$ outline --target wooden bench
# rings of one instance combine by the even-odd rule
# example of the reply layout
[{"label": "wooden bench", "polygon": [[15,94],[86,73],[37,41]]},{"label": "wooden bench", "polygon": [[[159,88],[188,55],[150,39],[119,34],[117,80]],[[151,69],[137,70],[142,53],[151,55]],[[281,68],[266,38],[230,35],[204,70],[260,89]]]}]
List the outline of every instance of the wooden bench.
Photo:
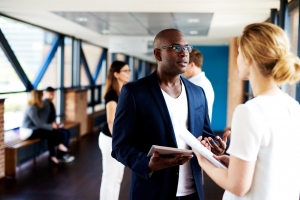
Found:
[{"label": "wooden bench", "polygon": [[106,123],[106,112],[105,110],[101,110],[88,115],[88,133],[99,133],[104,123],[105,121]]},{"label": "wooden bench", "polygon": [[[38,139],[28,140],[23,140],[25,141],[18,139],[11,141],[12,142],[5,143],[5,168],[6,176],[10,176],[15,177],[17,172],[17,166],[19,165],[18,160],[18,150],[25,147],[36,144],[42,140]],[[35,164],[36,160],[35,159],[36,155],[34,155],[33,158]],[[36,152],[34,152],[34,154],[38,153]]]},{"label": "wooden bench", "polygon": [[70,130],[72,132],[71,141],[69,142],[79,141],[80,139],[80,122],[63,122],[64,126],[63,128],[66,129]]},{"label": "wooden bench", "polygon": [[[5,170],[6,176],[15,177],[16,177],[17,173],[17,167],[21,165],[22,163],[31,159],[33,159],[34,163],[35,166],[36,162],[36,157],[47,150],[47,144],[46,140],[36,139],[29,140],[25,140],[15,139],[15,140],[5,143]],[[64,122],[64,128],[70,130],[72,133],[71,140],[70,142],[78,141],[80,137],[80,123],[76,122]]]}]

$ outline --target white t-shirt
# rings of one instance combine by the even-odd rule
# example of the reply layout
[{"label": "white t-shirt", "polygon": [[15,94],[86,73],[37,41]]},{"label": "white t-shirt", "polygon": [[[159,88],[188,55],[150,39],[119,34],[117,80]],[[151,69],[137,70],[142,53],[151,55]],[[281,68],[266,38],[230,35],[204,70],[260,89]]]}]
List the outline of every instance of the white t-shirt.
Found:
[{"label": "white t-shirt", "polygon": [[222,200],[299,200],[300,188],[300,108],[299,103],[287,95],[279,95],[277,96],[259,96],[236,108],[233,116],[231,134],[231,140],[229,148],[227,152],[231,155],[246,161],[252,162],[256,162],[252,185],[248,193],[241,197],[236,196],[226,190]]},{"label": "white t-shirt", "polygon": [[205,75],[205,72],[202,72],[192,77],[188,80],[190,81],[196,85],[202,87],[205,93],[207,101],[209,117],[210,117],[210,123],[212,120],[212,114],[214,98],[214,91],[211,83],[207,78]]},{"label": "white t-shirt", "polygon": [[[179,136],[179,131],[183,129],[187,129],[188,117],[188,106],[186,93],[185,88],[183,82],[182,85],[182,89],[181,93],[179,97],[175,99],[170,96],[165,92],[162,90],[163,95],[166,102],[171,119],[173,126],[178,148],[181,149],[189,149],[189,147]],[[188,162],[183,165],[179,165],[179,178],[177,191],[176,196],[186,196],[196,192],[195,186],[194,183],[192,171],[190,162]]]}]

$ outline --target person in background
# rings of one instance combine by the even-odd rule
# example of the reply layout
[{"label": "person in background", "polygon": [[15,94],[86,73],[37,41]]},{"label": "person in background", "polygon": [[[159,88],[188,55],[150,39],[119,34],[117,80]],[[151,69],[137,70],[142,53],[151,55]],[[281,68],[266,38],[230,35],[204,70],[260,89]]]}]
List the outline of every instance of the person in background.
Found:
[{"label": "person in background", "polygon": [[106,82],[106,87],[104,95],[105,102],[106,108],[106,115],[107,121],[103,127],[99,135],[99,146],[102,153],[102,178],[100,190],[100,200],[118,200],[119,196],[120,186],[123,176],[124,170],[124,165],[115,160],[111,155],[112,147],[112,140],[113,126],[116,109],[119,99],[121,89],[124,84],[130,81],[131,72],[128,64],[122,61],[114,61],[111,65],[108,74]]},{"label": "person in background", "polygon": [[239,76],[242,80],[249,80],[253,92],[254,98],[243,104],[237,106],[234,112],[231,127],[232,136],[230,145],[227,151],[231,156],[217,156],[216,158],[228,166],[227,170],[217,168],[207,160],[196,152],[199,164],[208,175],[221,187],[226,190],[222,200],[244,200],[255,199],[271,200],[278,199],[298,200],[300,189],[300,147],[299,143],[300,139],[300,107],[297,101],[282,91],[279,86],[285,83],[294,83],[300,81],[300,62],[299,58],[291,53],[288,37],[284,31],[279,27],[273,24],[264,22],[251,24],[245,27],[241,36],[238,41],[238,54],[237,61]]},{"label": "person in background", "polygon": [[[69,147],[70,140],[72,133],[68,130],[63,128],[63,124],[57,124],[56,121],[56,111],[53,102],[55,95],[55,89],[51,87],[47,87],[44,91],[43,107],[39,112],[42,113],[48,113],[48,117],[45,122],[53,124],[56,130],[64,135],[64,139],[63,143],[68,149]],[[58,160],[62,162],[70,162],[74,160],[76,158],[75,157],[65,152],[58,150],[57,155]]]},{"label": "person in background", "polygon": [[43,107],[43,103],[42,98],[44,92],[36,90],[31,90],[28,105],[25,109],[24,116],[22,124],[20,128],[20,139],[24,140],[29,139],[36,139],[34,138],[46,139],[48,143],[48,147],[50,154],[49,159],[50,163],[57,165],[60,163],[56,156],[56,151],[55,147],[57,146],[57,149],[63,152],[68,152],[68,148],[63,144],[64,136],[61,132],[57,131],[57,126],[53,123],[46,123],[44,119],[48,118],[48,113],[43,112],[39,112]]},{"label": "person in background", "polygon": [[212,120],[212,114],[214,98],[214,91],[211,83],[207,77],[205,76],[205,72],[202,71],[203,61],[203,57],[202,53],[198,50],[196,49],[192,49],[192,51],[189,56],[190,56],[189,63],[184,73],[184,76],[189,79],[189,81],[203,88],[207,100],[208,110],[210,119],[210,123]]}]

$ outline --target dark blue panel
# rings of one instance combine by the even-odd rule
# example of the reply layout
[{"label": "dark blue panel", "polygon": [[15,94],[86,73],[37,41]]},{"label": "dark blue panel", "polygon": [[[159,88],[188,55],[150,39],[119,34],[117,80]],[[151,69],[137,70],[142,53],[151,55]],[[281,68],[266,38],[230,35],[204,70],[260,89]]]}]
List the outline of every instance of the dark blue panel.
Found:
[{"label": "dark blue panel", "polygon": [[116,53],[111,53],[111,59],[113,63],[116,59]]},{"label": "dark blue panel", "polygon": [[214,105],[213,103],[212,124],[212,129],[216,131],[223,131],[226,125],[227,109],[227,104],[228,78],[229,46],[192,46],[199,50],[203,55],[204,60],[203,65],[203,70],[208,79],[211,81],[215,94]]},{"label": "dark blue panel", "polygon": [[300,104],[300,85],[299,82],[296,86],[296,99]]},{"label": "dark blue panel", "polygon": [[129,63],[130,56],[126,55],[125,60],[125,61],[128,65]]},{"label": "dark blue panel", "polygon": [[138,79],[142,78],[144,75],[142,74],[143,70],[142,67],[143,69],[143,61],[141,60],[139,60],[138,65],[139,63],[138,70]]},{"label": "dark blue panel", "polygon": [[270,22],[276,25],[278,25],[278,10],[276,9],[271,9]]},{"label": "dark blue panel", "polygon": [[279,21],[278,25],[282,28],[282,29],[287,30],[287,27],[289,22],[287,21],[288,19],[288,1],[286,0],[280,0]]}]

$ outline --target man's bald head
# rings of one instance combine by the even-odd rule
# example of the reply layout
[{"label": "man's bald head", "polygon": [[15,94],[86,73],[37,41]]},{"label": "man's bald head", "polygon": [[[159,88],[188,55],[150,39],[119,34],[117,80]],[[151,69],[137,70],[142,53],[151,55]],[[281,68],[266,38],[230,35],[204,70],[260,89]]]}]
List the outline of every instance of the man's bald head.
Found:
[{"label": "man's bald head", "polygon": [[161,31],[156,35],[156,36],[154,40],[154,44],[153,45],[154,49],[158,48],[162,46],[164,40],[167,39],[174,33],[178,34],[179,33],[183,35],[179,30],[175,29],[166,29]]}]

